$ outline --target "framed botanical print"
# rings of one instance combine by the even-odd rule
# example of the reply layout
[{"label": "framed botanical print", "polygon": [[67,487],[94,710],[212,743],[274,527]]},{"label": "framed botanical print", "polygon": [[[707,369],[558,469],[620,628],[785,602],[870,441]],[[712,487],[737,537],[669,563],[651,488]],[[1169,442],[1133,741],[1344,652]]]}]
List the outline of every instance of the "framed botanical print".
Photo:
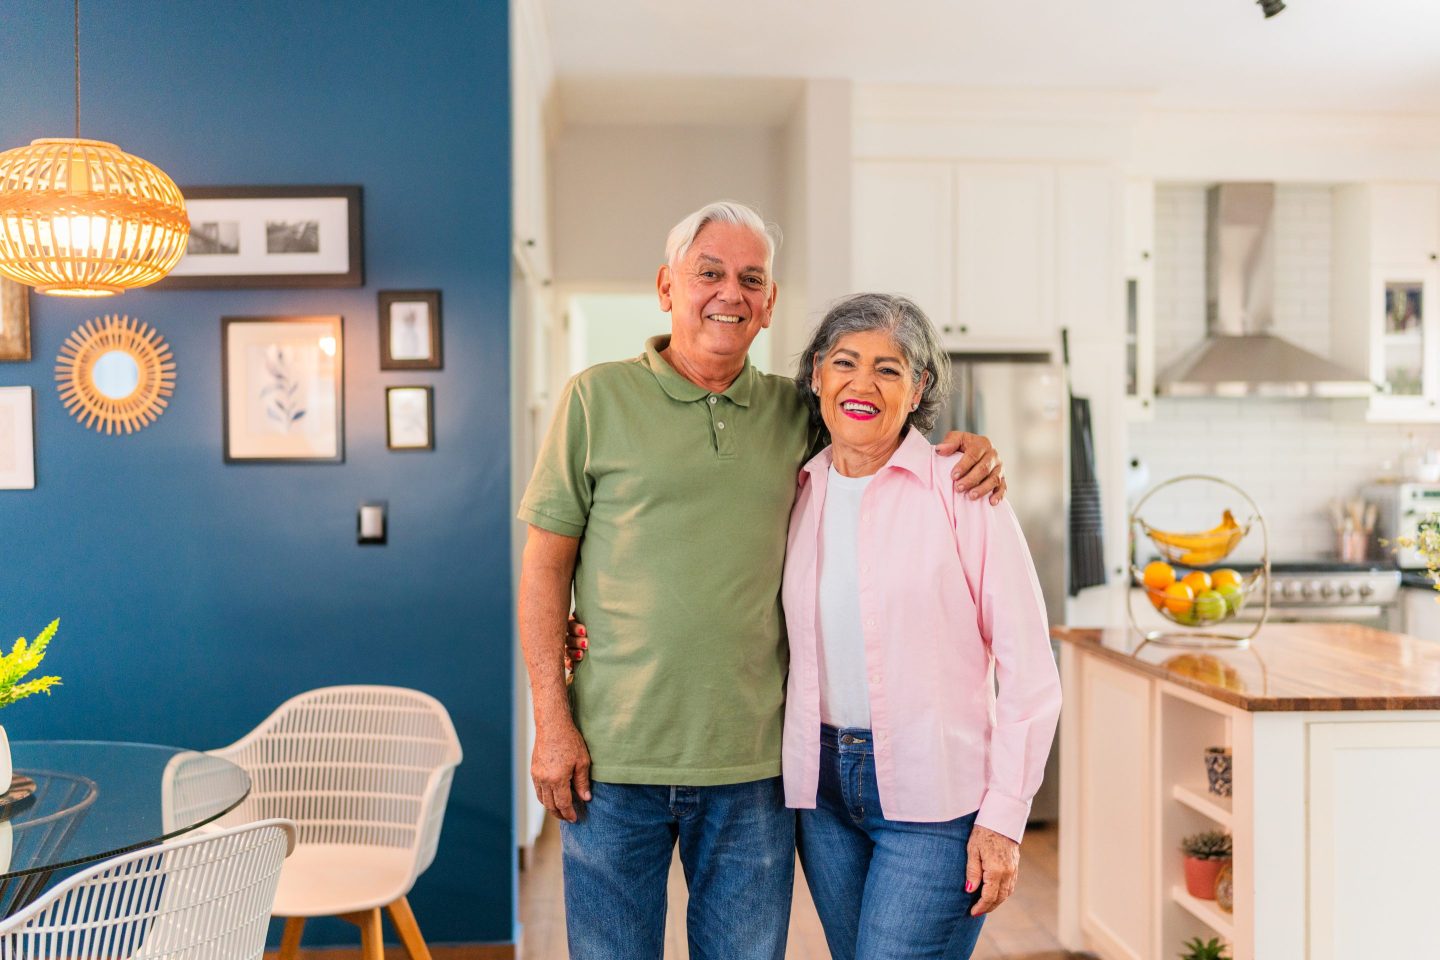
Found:
[{"label": "framed botanical print", "polygon": [[387,447],[392,450],[433,450],[435,446],[433,418],[433,388],[426,386],[397,386],[386,388],[387,436]]},{"label": "framed botanical print", "polygon": [[29,287],[7,278],[0,278],[0,361],[30,361],[31,355],[29,320]]},{"label": "framed botanical print", "polygon": [[380,369],[441,369],[443,365],[441,330],[440,290],[418,290],[414,291],[379,291]]},{"label": "framed botanical print", "polygon": [[341,316],[295,316],[287,317],[227,317],[222,319],[222,372],[224,459],[226,463],[255,462],[342,462],[344,458],[343,415],[343,325]]},{"label": "framed botanical print", "polygon": [[28,386],[0,387],[0,489],[34,489],[35,482],[33,390]]}]

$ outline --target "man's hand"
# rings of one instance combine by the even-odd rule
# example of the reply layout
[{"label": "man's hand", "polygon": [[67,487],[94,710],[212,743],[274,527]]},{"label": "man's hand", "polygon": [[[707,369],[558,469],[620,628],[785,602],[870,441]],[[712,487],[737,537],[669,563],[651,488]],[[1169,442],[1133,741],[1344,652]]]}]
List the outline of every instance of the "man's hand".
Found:
[{"label": "man's hand", "polygon": [[1018,875],[1020,844],[1010,838],[977,824],[972,829],[967,848],[966,888],[968,893],[980,887],[981,896],[971,910],[971,916],[979,916],[992,911],[1013,894]]},{"label": "man's hand", "polygon": [[532,754],[531,774],[537,797],[549,812],[559,818],[572,823],[578,820],[574,797],[588,802],[591,798],[589,773],[590,769],[590,756],[583,738],[573,723],[558,721],[553,725],[536,731],[536,741]]},{"label": "man's hand", "polygon": [[987,437],[966,432],[952,431],[936,447],[937,455],[947,456],[961,450],[962,456],[952,471],[952,477],[956,492],[965,493],[973,500],[989,494],[989,502],[993,505],[997,504],[1004,498],[1006,487],[1003,463]]}]

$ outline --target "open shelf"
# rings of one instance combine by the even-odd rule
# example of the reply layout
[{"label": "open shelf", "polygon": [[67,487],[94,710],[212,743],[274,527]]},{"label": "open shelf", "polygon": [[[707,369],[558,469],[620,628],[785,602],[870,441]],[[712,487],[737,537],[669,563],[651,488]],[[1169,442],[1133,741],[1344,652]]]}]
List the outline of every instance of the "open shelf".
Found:
[{"label": "open shelf", "polygon": [[1171,888],[1172,899],[1190,914],[1212,929],[1227,941],[1234,942],[1233,916],[1222,912],[1213,900],[1204,900],[1191,896],[1182,883]]},{"label": "open shelf", "polygon": [[1182,804],[1214,821],[1228,831],[1232,823],[1231,798],[1215,796],[1207,791],[1199,791],[1183,784],[1175,784],[1172,788],[1172,796]]}]

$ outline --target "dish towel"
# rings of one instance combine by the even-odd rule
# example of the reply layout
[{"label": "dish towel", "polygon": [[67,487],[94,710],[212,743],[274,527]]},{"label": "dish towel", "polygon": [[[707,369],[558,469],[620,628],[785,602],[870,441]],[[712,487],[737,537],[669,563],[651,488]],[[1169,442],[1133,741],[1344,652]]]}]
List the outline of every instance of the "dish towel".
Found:
[{"label": "dish towel", "polygon": [[1073,597],[1086,588],[1107,583],[1100,491],[1096,470],[1089,399],[1076,397],[1072,394],[1070,398],[1070,464],[1069,559],[1068,594]]}]

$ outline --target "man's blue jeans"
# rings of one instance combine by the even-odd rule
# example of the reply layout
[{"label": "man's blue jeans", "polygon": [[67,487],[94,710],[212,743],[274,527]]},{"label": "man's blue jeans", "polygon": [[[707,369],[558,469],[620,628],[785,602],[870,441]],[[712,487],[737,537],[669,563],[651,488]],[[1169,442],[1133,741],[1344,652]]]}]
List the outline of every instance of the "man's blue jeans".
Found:
[{"label": "man's blue jeans", "polygon": [[964,891],[968,840],[976,814],[941,823],[917,823],[888,820],[882,816],[874,769],[873,740],[870,730],[822,726],[819,788],[815,810],[801,810],[797,826],[801,861],[834,960],[963,960],[970,957],[985,918],[968,914],[980,893]]},{"label": "man's blue jeans", "polygon": [[584,805],[577,824],[562,823],[563,870],[570,960],[661,960],[667,904],[667,876],[677,838],[689,892],[687,927],[691,960],[783,960],[793,885],[795,849],[794,812],[786,808],[779,777],[745,783],[702,787],[593,783],[592,800]]}]

